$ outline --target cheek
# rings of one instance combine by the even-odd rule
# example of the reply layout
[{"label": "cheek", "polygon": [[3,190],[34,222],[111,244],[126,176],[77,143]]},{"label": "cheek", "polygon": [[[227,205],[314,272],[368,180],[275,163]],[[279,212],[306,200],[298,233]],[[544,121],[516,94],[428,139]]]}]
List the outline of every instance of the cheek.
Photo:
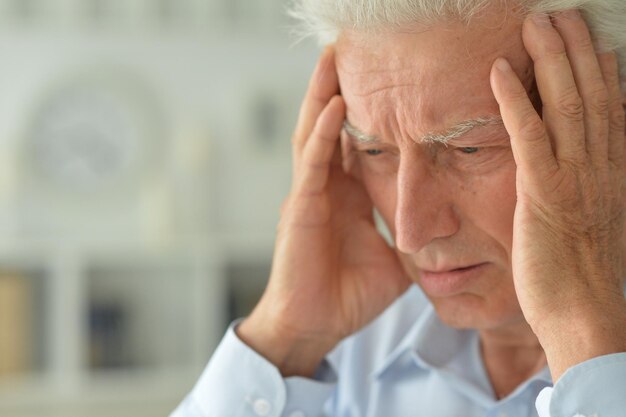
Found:
[{"label": "cheek", "polygon": [[471,223],[473,229],[489,238],[503,251],[502,256],[506,258],[507,266],[510,262],[511,256],[513,229],[513,224],[516,202],[516,169],[514,161],[510,161],[498,168],[498,170],[470,181],[463,185],[458,186],[458,191],[457,203],[465,221]]}]

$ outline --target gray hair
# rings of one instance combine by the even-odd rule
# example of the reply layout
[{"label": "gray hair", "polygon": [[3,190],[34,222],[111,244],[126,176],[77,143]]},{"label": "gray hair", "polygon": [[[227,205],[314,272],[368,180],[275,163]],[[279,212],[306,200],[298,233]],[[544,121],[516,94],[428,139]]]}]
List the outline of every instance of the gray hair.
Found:
[{"label": "gray hair", "polygon": [[[468,22],[496,0],[291,0],[290,15],[301,23],[297,31],[300,37],[314,36],[322,44],[333,42],[341,31],[348,29],[360,31],[369,31],[387,28],[402,28],[414,23],[431,24],[448,19],[453,19]],[[521,7],[521,12],[525,14],[534,13],[549,13],[569,9],[579,9],[587,22],[594,37],[604,50],[614,50],[619,57],[622,79],[626,81],[626,0],[510,0]],[[506,0],[497,0],[498,4],[506,4]]]}]

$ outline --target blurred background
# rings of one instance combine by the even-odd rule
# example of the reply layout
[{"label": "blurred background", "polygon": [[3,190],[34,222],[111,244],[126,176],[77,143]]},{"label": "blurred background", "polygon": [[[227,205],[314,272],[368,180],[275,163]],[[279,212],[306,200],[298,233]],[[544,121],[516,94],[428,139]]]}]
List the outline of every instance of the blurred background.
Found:
[{"label": "blurred background", "polygon": [[279,206],[290,185],[290,138],[304,90],[319,51],[311,42],[292,47],[285,0],[0,0],[0,417],[167,416],[192,387],[230,321],[247,313],[259,297],[268,277]]}]

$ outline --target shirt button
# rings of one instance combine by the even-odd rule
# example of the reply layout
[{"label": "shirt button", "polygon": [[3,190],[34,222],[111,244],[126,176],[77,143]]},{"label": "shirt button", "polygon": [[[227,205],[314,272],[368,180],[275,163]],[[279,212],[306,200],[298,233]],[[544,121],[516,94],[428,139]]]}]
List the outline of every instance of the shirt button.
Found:
[{"label": "shirt button", "polygon": [[253,404],[253,409],[255,413],[259,416],[263,417],[268,416],[271,410],[271,406],[269,402],[265,399],[257,399]]},{"label": "shirt button", "polygon": [[299,411],[295,411],[290,414],[289,417],[306,417],[305,413],[301,411],[297,410]]}]

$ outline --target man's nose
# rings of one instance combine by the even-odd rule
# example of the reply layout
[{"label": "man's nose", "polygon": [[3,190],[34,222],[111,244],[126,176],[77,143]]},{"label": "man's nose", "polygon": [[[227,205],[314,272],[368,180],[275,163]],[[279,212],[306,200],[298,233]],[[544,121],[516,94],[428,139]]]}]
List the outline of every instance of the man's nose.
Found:
[{"label": "man's nose", "polygon": [[453,201],[453,192],[445,183],[445,178],[429,163],[425,163],[423,159],[412,158],[401,162],[399,167],[397,181],[397,197],[395,218],[396,246],[403,253],[416,253],[434,239],[452,236],[458,231],[460,222]]}]

